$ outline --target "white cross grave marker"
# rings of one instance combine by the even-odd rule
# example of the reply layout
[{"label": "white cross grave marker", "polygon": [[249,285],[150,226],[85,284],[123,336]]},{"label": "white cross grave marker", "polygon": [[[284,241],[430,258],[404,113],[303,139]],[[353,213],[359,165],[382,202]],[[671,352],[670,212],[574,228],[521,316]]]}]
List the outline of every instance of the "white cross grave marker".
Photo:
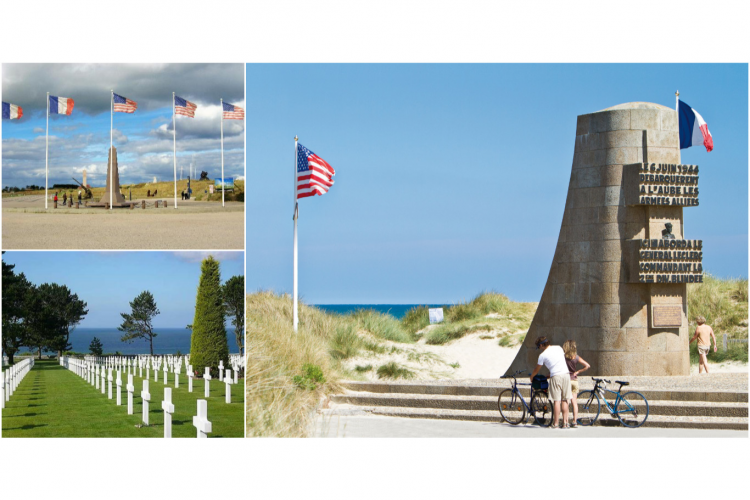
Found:
[{"label": "white cross grave marker", "polygon": [[233,383],[233,379],[230,373],[230,369],[226,369],[226,374],[224,378],[225,388],[225,403],[231,403],[231,386]]},{"label": "white cross grave marker", "polygon": [[98,391],[99,389],[99,367],[100,366],[96,365],[94,371],[95,387]]},{"label": "white cross grave marker", "polygon": [[204,384],[204,397],[208,398],[210,394],[210,388],[209,386],[211,378],[210,371],[210,367],[205,367]]},{"label": "white cross grave marker", "polygon": [[207,414],[207,400],[197,400],[197,411],[198,415],[193,417],[193,424],[197,430],[197,438],[207,438],[207,434],[212,432],[212,425],[210,421],[208,421]]},{"label": "white cross grave marker", "polygon": [[141,393],[142,403],[142,420],[147,427],[149,424],[149,402],[151,398],[149,391],[149,380],[144,378],[143,383],[143,389]]},{"label": "white cross grave marker", "polygon": [[166,385],[167,385],[168,381],[168,366],[166,362],[165,362],[163,366],[163,384]]},{"label": "white cross grave marker", "polygon": [[219,363],[219,381],[223,381],[224,368],[223,361],[224,360],[220,360]]},{"label": "white cross grave marker", "polygon": [[133,414],[133,394],[135,389],[133,383],[133,374],[128,374],[128,382],[126,388],[127,392],[128,406],[127,412],[129,416]]},{"label": "white cross grave marker", "polygon": [[116,378],[117,394],[116,402],[117,406],[122,405],[122,372],[119,370],[117,370],[117,380]]},{"label": "white cross grave marker", "polygon": [[172,438],[172,415],[174,412],[174,406],[172,403],[172,389],[167,386],[164,390],[164,399],[162,403],[162,408],[164,412],[164,438]]},{"label": "white cross grave marker", "polygon": [[101,382],[100,386],[102,395],[103,394],[105,394],[106,390],[106,371],[104,367],[102,365],[100,372],[101,378]]},{"label": "white cross grave marker", "polygon": [[108,378],[107,376],[108,383],[108,399],[112,399],[113,397],[113,386],[112,388],[113,381],[112,368],[108,368]]},{"label": "white cross grave marker", "polygon": [[234,384],[237,384],[238,382],[238,374],[239,370],[235,369],[233,370],[234,378]]},{"label": "white cross grave marker", "polygon": [[193,391],[193,379],[194,375],[192,367],[192,365],[188,365],[188,369],[187,374],[189,381],[189,386],[188,384],[189,392],[192,393]]}]

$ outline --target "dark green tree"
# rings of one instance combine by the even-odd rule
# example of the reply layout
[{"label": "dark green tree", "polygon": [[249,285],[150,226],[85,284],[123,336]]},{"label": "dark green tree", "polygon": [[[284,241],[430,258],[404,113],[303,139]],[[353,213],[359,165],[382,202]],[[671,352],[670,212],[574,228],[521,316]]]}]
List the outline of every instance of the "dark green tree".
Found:
[{"label": "dark green tree", "polygon": [[98,356],[102,356],[103,352],[103,345],[100,340],[96,337],[94,337],[91,342],[89,348],[89,350],[93,355]]},{"label": "dark green tree", "polygon": [[78,295],[73,293],[65,285],[50,284],[47,292],[48,307],[55,311],[58,321],[59,328],[56,330],[56,334],[48,339],[46,346],[49,350],[56,351],[59,358],[66,351],[70,350],[71,346],[69,342],[71,333],[74,331],[76,326],[84,319],[88,312],[87,303],[79,299]]},{"label": "dark green tree", "polygon": [[118,330],[126,333],[121,338],[122,341],[131,343],[138,338],[149,341],[151,355],[153,355],[153,339],[158,335],[153,329],[152,321],[154,317],[160,313],[153,296],[149,291],[145,291],[140,294],[130,303],[131,314],[121,313],[123,321]]},{"label": "dark green tree", "polygon": [[10,364],[14,364],[14,357],[20,348],[28,344],[28,327],[26,318],[28,309],[29,299],[35,287],[28,281],[23,273],[15,274],[14,266],[3,261],[2,266],[2,347],[9,360]]},{"label": "dark green tree", "polygon": [[224,366],[228,366],[228,345],[225,326],[225,312],[220,275],[219,262],[210,255],[201,263],[201,275],[197,293],[195,313],[191,338],[191,346],[190,359],[193,369],[203,373],[206,366],[215,371],[220,361],[224,361]]},{"label": "dark green tree", "polygon": [[245,301],[245,282],[243,274],[231,278],[223,285],[223,296],[226,315],[230,318],[235,330],[235,338],[240,354],[243,354],[244,344],[244,323]]}]

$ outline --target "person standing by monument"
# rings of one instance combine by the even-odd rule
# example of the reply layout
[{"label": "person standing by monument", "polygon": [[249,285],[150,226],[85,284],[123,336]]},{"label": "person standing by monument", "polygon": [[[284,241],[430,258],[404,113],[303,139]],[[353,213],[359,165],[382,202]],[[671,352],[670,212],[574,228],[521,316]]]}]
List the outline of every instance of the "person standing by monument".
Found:
[{"label": "person standing by monument", "polygon": [[551,346],[549,340],[543,336],[537,338],[535,342],[536,348],[542,351],[538,358],[537,365],[531,374],[530,379],[533,382],[534,377],[538,374],[539,370],[544,366],[548,369],[550,374],[549,385],[549,397],[553,402],[553,418],[551,428],[559,428],[558,424],[561,411],[563,419],[563,428],[569,428],[568,420],[569,410],[568,402],[571,398],[571,380],[563,349],[559,346]]},{"label": "person standing by monument", "polygon": [[78,203],[80,206],[82,198],[82,193],[80,189],[78,191]]},{"label": "person standing by monument", "polygon": [[706,374],[708,372],[707,355],[711,346],[711,340],[713,340],[714,348],[714,352],[716,352],[718,348],[715,335],[713,330],[710,326],[705,324],[706,321],[704,316],[698,316],[696,319],[697,325],[694,336],[690,340],[689,344],[697,340],[697,348],[699,356],[699,375],[704,369]]},{"label": "person standing by monument", "polygon": [[[577,427],[578,419],[578,414],[577,395],[579,391],[579,386],[577,378],[578,374],[582,373],[590,368],[590,364],[578,355],[576,342],[572,340],[567,340],[563,345],[563,349],[571,381],[571,398],[569,402],[569,407],[572,406],[573,419],[571,427]],[[576,370],[578,363],[584,366],[581,370]]]}]

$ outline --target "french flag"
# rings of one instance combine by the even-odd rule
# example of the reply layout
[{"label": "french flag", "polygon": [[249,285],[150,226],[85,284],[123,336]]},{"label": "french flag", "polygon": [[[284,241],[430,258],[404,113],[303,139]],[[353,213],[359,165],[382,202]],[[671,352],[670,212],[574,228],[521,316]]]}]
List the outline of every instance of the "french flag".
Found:
[{"label": "french flag", "polygon": [[70,98],[49,95],[49,114],[58,114],[71,115],[74,105],[74,100]]},{"label": "french flag", "polygon": [[2,119],[20,119],[23,115],[23,110],[20,106],[12,104],[6,102],[2,102]]},{"label": "french flag", "polygon": [[713,140],[706,123],[700,114],[683,101],[679,100],[679,123],[680,149],[684,149],[702,144],[706,147],[707,152],[713,151]]}]

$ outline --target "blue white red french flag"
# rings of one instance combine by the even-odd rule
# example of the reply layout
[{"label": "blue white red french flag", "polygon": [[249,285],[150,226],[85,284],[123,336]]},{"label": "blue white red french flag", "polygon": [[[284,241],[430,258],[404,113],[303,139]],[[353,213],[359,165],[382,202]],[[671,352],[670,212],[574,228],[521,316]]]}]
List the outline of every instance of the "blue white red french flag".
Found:
[{"label": "blue white red french flag", "polygon": [[679,100],[679,123],[680,149],[684,149],[702,144],[709,153],[713,150],[713,140],[706,123],[702,116],[685,102]]},{"label": "blue white red french flag", "polygon": [[23,110],[20,106],[4,102],[2,102],[2,119],[20,119],[23,115]]},{"label": "blue white red french flag", "polygon": [[298,143],[297,148],[297,199],[317,195],[324,195],[334,183],[332,178],[335,174],[335,170],[327,162],[305,147]]},{"label": "blue white red french flag", "polygon": [[73,107],[75,104],[70,97],[59,97],[52,95],[49,98],[49,114],[54,115],[68,115],[73,112]]}]

